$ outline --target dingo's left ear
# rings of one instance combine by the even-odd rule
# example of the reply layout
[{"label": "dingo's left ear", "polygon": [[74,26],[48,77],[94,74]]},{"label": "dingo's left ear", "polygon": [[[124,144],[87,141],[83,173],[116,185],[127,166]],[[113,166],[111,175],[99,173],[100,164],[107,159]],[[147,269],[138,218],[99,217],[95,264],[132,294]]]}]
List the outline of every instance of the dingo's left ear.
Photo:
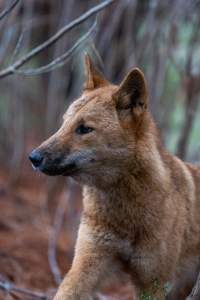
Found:
[{"label": "dingo's left ear", "polygon": [[139,69],[135,68],[131,71],[130,71],[120,85],[117,91],[114,95],[114,97],[116,100],[117,109],[122,110],[131,110],[138,115],[147,109],[148,101],[148,95],[146,83],[143,72]]},{"label": "dingo's left ear", "polygon": [[109,84],[108,82],[99,71],[97,71],[93,64],[93,63],[89,55],[87,53],[85,56],[85,65],[86,77],[86,81],[84,85],[84,89],[93,89],[97,88],[102,87]]}]

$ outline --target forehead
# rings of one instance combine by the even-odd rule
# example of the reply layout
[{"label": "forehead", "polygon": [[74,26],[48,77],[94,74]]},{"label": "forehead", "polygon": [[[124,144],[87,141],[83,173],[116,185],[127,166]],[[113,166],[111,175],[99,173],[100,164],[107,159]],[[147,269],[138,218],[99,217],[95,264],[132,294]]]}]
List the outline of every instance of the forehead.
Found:
[{"label": "forehead", "polygon": [[88,110],[93,110],[95,111],[98,106],[98,111],[101,107],[102,109],[105,107],[112,106],[113,102],[112,98],[112,94],[115,92],[117,87],[113,85],[114,86],[111,86],[105,87],[90,91],[84,91],[82,95],[70,105],[63,117],[64,117],[64,119],[73,117],[75,114],[88,111],[89,112]]}]

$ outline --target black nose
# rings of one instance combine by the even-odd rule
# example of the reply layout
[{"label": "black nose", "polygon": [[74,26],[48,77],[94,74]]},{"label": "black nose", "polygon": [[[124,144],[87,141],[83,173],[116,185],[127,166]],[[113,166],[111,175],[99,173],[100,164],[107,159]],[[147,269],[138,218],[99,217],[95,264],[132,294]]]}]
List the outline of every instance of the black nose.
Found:
[{"label": "black nose", "polygon": [[43,160],[43,156],[42,155],[39,151],[35,150],[34,150],[30,153],[29,158],[34,167],[36,167],[36,168],[40,166]]}]

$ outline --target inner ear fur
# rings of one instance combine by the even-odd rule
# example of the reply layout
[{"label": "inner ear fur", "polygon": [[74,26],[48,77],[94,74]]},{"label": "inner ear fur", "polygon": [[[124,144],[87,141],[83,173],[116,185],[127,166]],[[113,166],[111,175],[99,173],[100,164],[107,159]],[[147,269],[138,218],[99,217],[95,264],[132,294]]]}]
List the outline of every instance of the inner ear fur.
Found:
[{"label": "inner ear fur", "polygon": [[118,110],[130,109],[134,112],[140,113],[147,109],[148,103],[148,96],[147,87],[145,79],[143,72],[139,69],[137,68],[133,68],[135,69],[131,70],[122,82],[114,95],[114,97],[116,101],[116,106]]},{"label": "inner ear fur", "polygon": [[84,85],[84,89],[95,89],[101,87],[102,87],[109,84],[109,83],[103,76],[100,72],[95,69],[97,68],[95,68],[91,58],[87,53],[85,56],[85,66],[86,80]]}]

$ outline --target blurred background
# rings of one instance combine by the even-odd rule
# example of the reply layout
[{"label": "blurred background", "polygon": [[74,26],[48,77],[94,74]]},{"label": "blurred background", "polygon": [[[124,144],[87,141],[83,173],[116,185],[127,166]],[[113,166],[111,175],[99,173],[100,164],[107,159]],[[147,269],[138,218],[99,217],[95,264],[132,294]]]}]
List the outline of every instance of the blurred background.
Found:
[{"label": "blurred background", "polygon": [[[84,68],[83,59],[86,51],[90,54],[98,67],[110,81],[118,84],[131,68],[137,66],[144,71],[149,85],[151,110],[160,129],[161,137],[167,149],[185,160],[197,163],[200,161],[200,109],[199,105],[200,95],[200,1],[196,0],[185,1],[181,0],[116,0],[97,13],[90,16],[63,34],[56,42],[40,51],[39,55],[35,55],[19,68],[13,69],[14,64],[31,53],[30,51],[53,36],[62,28],[94,7],[110,1],[86,0],[20,0],[0,0],[0,166],[0,208],[1,212],[0,223],[0,298],[5,299],[5,294],[13,299],[16,294],[11,288],[5,292],[5,282],[12,282],[19,287],[39,290],[45,294],[43,299],[59,283],[62,276],[69,268],[73,256],[73,252],[81,210],[81,188],[73,182],[62,178],[48,178],[33,171],[27,157],[30,151],[59,128],[63,114],[71,102],[80,95],[84,81]],[[131,299],[129,288],[122,286],[120,299]],[[33,299],[24,294],[23,299]]]}]

